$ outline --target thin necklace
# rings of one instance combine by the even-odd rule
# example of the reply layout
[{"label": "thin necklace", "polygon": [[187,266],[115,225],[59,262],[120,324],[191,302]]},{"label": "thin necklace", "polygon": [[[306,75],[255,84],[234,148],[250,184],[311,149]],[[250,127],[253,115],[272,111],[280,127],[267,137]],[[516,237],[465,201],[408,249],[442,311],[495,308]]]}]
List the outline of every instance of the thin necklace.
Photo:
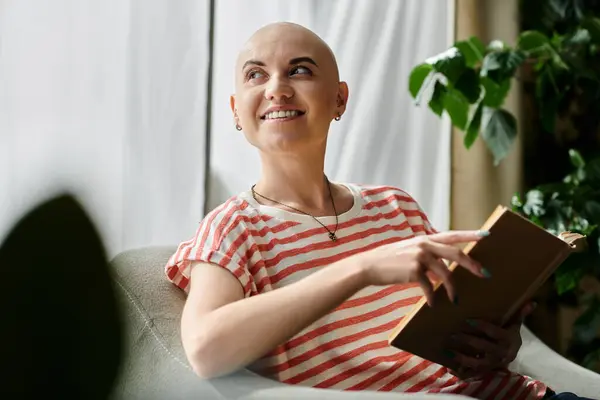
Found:
[{"label": "thin necklace", "polygon": [[329,195],[331,202],[335,215],[336,222],[334,231],[332,231],[325,225],[319,221],[316,217],[308,213],[296,208],[267,197],[255,191],[255,185],[252,186],[251,189],[253,197],[256,201],[256,195],[264,199],[283,206],[291,209],[296,211],[300,213],[311,217],[322,226],[327,230],[329,237],[334,243],[337,239],[336,233],[338,228],[338,216],[331,190],[331,186],[329,181],[327,177],[325,177],[326,182],[328,187]]}]

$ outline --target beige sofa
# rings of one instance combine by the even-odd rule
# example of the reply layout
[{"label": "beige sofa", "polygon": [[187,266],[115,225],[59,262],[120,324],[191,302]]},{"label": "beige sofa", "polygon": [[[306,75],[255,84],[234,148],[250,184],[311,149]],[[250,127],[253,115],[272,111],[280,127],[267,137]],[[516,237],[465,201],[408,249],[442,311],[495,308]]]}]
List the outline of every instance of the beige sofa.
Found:
[{"label": "beige sofa", "polygon": [[[125,313],[127,336],[126,357],[122,366],[118,385],[113,395],[114,399],[302,399],[338,400],[387,399],[393,400],[410,399],[468,399],[464,396],[359,392],[345,392],[289,386],[259,376],[245,370],[226,377],[210,380],[202,380],[195,376],[186,360],[179,338],[179,319],[185,299],[183,293],[165,280],[163,269],[168,258],[174,251],[174,247],[156,247],[132,250],[121,254],[112,261],[120,300]],[[523,328],[523,347],[512,369],[545,381],[557,391],[568,391],[592,398],[600,398],[600,376],[571,362],[549,349],[525,328]]]}]

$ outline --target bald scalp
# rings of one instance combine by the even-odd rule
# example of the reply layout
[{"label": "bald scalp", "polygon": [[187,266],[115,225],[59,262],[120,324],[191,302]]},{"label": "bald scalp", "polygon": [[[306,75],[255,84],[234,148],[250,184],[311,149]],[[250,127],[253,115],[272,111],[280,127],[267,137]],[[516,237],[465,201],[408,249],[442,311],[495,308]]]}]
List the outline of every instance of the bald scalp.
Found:
[{"label": "bald scalp", "polygon": [[275,40],[279,39],[284,40],[290,36],[297,40],[305,42],[312,47],[321,57],[321,62],[330,66],[335,76],[336,81],[339,81],[339,70],[336,58],[330,46],[319,36],[314,32],[301,25],[290,22],[276,22],[264,26],[257,30],[246,42],[242,47],[238,55],[236,63],[236,77],[243,65],[254,51],[259,50],[263,46],[267,46]]}]

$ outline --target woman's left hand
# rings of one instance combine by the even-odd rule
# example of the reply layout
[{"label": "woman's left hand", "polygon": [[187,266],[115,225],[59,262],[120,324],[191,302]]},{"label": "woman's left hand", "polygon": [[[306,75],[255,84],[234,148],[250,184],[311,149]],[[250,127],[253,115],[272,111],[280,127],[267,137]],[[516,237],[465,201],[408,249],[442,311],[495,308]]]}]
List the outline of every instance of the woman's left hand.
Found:
[{"label": "woman's left hand", "polygon": [[493,370],[505,368],[515,359],[522,344],[520,329],[524,319],[536,308],[533,302],[525,305],[512,321],[510,321],[504,328],[482,320],[467,321],[462,332],[456,333],[451,337],[450,346],[447,350],[448,354],[462,366],[458,371],[452,371],[462,379],[483,375]]}]

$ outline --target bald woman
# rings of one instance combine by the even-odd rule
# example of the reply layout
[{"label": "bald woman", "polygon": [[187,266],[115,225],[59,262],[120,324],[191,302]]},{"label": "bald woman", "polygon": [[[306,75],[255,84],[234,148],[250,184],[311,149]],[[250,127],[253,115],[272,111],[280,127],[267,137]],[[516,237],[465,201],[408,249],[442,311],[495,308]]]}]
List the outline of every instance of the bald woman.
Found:
[{"label": "bald woman", "polygon": [[[539,399],[551,393],[543,383],[511,372],[505,368],[515,358],[521,343],[519,332],[522,317],[532,309],[528,305],[509,327],[500,327],[481,321],[457,334],[448,350],[465,368],[455,372],[388,345],[387,334],[423,295],[432,303],[432,278],[441,280],[451,301],[459,299],[444,260],[458,263],[480,279],[489,279],[489,273],[477,262],[456,248],[455,244],[483,240],[490,232],[474,231],[436,232],[415,200],[401,188],[330,182],[323,170],[330,125],[344,117],[349,96],[348,85],[340,79],[333,51],[314,32],[293,23],[276,23],[259,29],[246,43],[238,56],[235,71],[236,90],[230,101],[235,127],[260,154],[261,172],[259,181],[208,213],[191,239],[182,243],[166,265],[167,278],[188,294],[182,317],[182,340],[189,361],[199,377],[212,378],[244,367],[282,382],[343,390],[375,390],[409,392],[456,393],[483,399],[508,398]],[[461,346],[472,346],[481,356],[473,358],[460,353]]]}]

